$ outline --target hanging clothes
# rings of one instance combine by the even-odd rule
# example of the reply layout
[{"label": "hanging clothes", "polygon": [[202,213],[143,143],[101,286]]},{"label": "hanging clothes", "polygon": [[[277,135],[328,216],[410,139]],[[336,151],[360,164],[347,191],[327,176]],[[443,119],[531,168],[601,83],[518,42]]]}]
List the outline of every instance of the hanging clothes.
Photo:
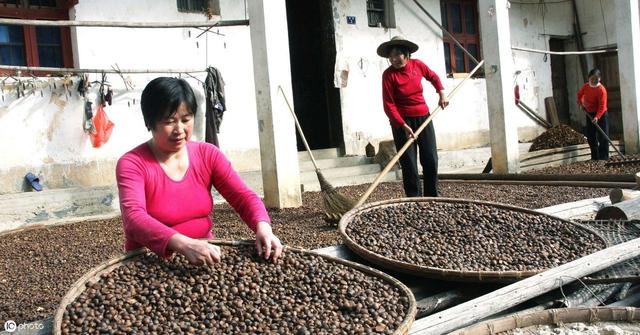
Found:
[{"label": "hanging clothes", "polygon": [[204,88],[206,96],[206,109],[205,122],[206,124],[205,141],[213,144],[219,147],[218,137],[217,137],[226,107],[224,89],[224,81],[218,69],[214,67],[207,67],[207,76],[204,83]]}]

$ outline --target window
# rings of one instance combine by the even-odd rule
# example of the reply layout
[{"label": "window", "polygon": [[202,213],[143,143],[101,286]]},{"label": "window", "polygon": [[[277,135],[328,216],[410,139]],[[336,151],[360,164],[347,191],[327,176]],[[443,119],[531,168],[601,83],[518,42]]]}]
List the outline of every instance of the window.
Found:
[{"label": "window", "polygon": [[[441,6],[442,24],[449,33],[451,33],[459,43],[477,59],[479,59],[480,51],[478,21],[477,4],[477,0],[441,0]],[[449,76],[455,73],[468,73],[477,65],[461,48],[456,45],[453,39],[444,34],[443,39],[444,53],[446,69]]]},{"label": "window", "polygon": [[220,15],[220,5],[219,0],[177,0],[177,7],[179,12],[192,13],[205,13],[213,15]]},{"label": "window", "polygon": [[[43,67],[73,67],[73,59],[71,47],[69,27],[0,25],[0,64],[9,65]],[[0,0],[0,17],[7,18],[45,20],[68,20],[68,10],[78,1],[68,0]]]},{"label": "window", "polygon": [[368,27],[375,27],[396,28],[394,11],[393,0],[366,0],[367,9]]}]

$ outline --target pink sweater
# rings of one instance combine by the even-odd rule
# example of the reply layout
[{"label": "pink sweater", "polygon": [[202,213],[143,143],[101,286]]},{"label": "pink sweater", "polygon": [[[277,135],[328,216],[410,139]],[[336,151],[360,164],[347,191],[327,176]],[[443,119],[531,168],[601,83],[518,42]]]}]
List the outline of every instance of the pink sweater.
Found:
[{"label": "pink sweater", "polygon": [[259,197],[245,185],[222,152],[213,145],[201,142],[187,142],[189,166],[185,175],[179,182],[168,178],[146,142],[122,156],[117,163],[116,172],[125,237],[125,250],[129,251],[144,246],[163,257],[169,257],[173,251],[167,249],[168,242],[174,234],[180,233],[192,238],[213,238],[211,214],[213,207],[211,187],[215,187],[254,232],[259,221],[270,222],[265,206]]},{"label": "pink sweater", "polygon": [[423,87],[421,81],[424,78],[431,83],[438,93],[443,90],[443,86],[437,74],[421,61],[416,59],[409,59],[406,65],[400,69],[395,69],[392,65],[384,71],[382,78],[384,110],[388,117],[392,126],[395,128],[402,126],[405,122],[403,117],[415,117],[428,115],[429,111],[423,95]]}]

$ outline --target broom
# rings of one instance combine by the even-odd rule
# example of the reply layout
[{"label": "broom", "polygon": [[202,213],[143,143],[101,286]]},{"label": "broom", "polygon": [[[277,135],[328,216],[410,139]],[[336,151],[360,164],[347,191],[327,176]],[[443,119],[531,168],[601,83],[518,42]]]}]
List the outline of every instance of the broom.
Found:
[{"label": "broom", "polygon": [[[420,126],[414,133],[414,137],[408,139],[404,145],[388,163],[365,192],[360,198],[354,207],[362,205],[368,198],[383,178],[391,169],[396,163],[402,155],[413,143],[417,137],[432,120],[435,116],[442,108],[439,105]],[[448,99],[452,98],[460,87],[484,64],[484,60],[479,62],[473,70],[459,83],[456,86],[447,97]],[[340,213],[340,217],[347,212]]]},{"label": "broom", "polygon": [[313,155],[300,125],[297,117],[290,104],[282,87],[279,84],[278,88],[282,94],[295,122],[296,128],[303,141],[304,145],[314,167],[321,189],[325,211],[325,220],[328,222],[337,222],[342,215],[354,207],[356,203],[356,201],[341,194],[328,182],[321,172]]}]

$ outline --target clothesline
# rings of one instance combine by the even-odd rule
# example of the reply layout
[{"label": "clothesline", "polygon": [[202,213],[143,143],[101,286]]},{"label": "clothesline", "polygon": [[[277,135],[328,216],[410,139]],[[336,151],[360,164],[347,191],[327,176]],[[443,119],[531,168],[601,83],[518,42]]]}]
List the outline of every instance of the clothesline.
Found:
[{"label": "clothesline", "polygon": [[13,74],[19,71],[27,73],[38,72],[63,73],[107,73],[130,74],[152,74],[165,73],[182,74],[204,73],[207,71],[203,69],[112,69],[91,69],[69,68],[41,67],[20,66],[4,65],[0,65],[0,72],[4,72],[6,74],[9,70]]},{"label": "clothesline", "polygon": [[512,50],[522,51],[529,52],[546,54],[563,55],[573,55],[594,54],[616,52],[619,50],[617,49],[604,49],[600,50],[580,51],[554,51],[534,49],[519,47],[512,47]]},{"label": "clothesline", "polygon": [[0,24],[15,25],[43,26],[76,27],[108,27],[131,28],[184,28],[207,27],[243,26],[249,25],[249,20],[216,20],[196,22],[133,22],[111,21],[84,21],[62,20],[55,21],[39,20],[18,19],[0,18]]}]

